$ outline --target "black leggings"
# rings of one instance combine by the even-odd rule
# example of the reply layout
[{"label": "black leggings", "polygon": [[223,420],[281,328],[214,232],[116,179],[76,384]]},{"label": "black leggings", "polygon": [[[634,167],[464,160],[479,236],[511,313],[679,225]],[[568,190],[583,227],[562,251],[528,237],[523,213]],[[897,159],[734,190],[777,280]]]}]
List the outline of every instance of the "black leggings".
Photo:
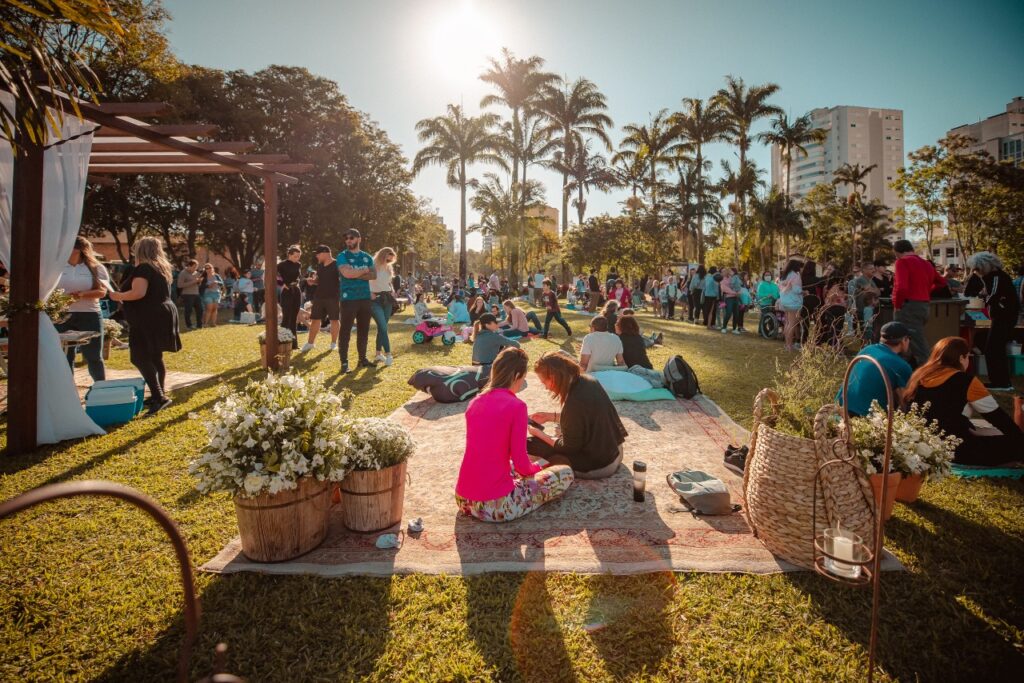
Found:
[{"label": "black leggings", "polygon": [[709,328],[714,326],[717,321],[718,298],[705,296],[702,309],[704,318],[704,324]]},{"label": "black leggings", "polygon": [[690,291],[688,294],[688,305],[689,303],[688,318],[689,322],[695,322],[695,319],[699,320],[701,314],[700,305],[700,293],[696,291]]},{"label": "black leggings", "polygon": [[301,304],[301,293],[297,285],[282,288],[281,294],[282,326],[290,330],[293,334],[293,349],[297,347],[297,317]]},{"label": "black leggings", "polygon": [[150,391],[150,395],[153,402],[161,401],[165,399],[164,387],[166,375],[166,371],[161,351],[153,352],[132,346],[130,346],[130,361],[140,372]]}]

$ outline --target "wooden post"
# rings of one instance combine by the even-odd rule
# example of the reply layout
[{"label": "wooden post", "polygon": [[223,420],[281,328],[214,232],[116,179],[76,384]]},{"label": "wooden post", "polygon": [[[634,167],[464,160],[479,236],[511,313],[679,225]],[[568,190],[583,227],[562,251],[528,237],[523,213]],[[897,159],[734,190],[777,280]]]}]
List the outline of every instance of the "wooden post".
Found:
[{"label": "wooden post", "polygon": [[11,277],[10,301],[14,312],[10,317],[10,335],[8,369],[8,453],[13,455],[33,451],[37,444],[37,397],[39,330],[39,313],[31,307],[39,300],[39,284],[43,195],[44,148],[21,136],[15,158],[12,199],[12,239],[10,271]]},{"label": "wooden post", "polygon": [[278,249],[277,238],[278,188],[273,179],[264,177],[264,252],[265,324],[267,363],[269,369],[276,371],[280,368],[277,356],[278,322],[277,318],[278,308],[276,287],[277,273],[276,266]]}]

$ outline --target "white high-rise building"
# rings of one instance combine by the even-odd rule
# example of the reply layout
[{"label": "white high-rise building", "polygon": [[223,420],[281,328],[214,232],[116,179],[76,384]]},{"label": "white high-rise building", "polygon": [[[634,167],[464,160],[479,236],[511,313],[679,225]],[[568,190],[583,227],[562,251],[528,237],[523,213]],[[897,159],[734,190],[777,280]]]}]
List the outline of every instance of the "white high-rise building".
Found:
[{"label": "white high-rise building", "polygon": [[[844,164],[878,165],[866,178],[867,189],[863,194],[866,200],[877,199],[892,210],[903,207],[903,203],[890,185],[904,163],[903,128],[903,110],[847,106],[837,106],[830,108],[818,108],[810,112],[814,127],[823,129],[828,133],[825,142],[806,145],[807,157],[795,149],[791,165],[789,191],[794,200],[798,200],[819,183],[831,183],[834,171]],[[778,147],[773,145],[771,163],[771,182],[783,192],[786,188],[785,170]],[[836,192],[845,195],[853,189],[839,185]]]},{"label": "white high-rise building", "polygon": [[1016,97],[1006,105],[1004,112],[975,123],[962,125],[950,130],[947,134],[958,134],[970,138],[974,141],[964,152],[985,151],[999,161],[1009,161],[1018,166],[1024,164],[1024,97]]}]

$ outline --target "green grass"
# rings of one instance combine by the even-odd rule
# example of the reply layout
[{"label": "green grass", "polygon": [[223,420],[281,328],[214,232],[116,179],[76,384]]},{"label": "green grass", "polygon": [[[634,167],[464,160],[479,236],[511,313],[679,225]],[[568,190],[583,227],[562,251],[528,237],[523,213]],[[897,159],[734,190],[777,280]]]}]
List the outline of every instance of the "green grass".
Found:
[{"label": "green grass", "polygon": [[[194,679],[208,673],[215,643],[229,643],[229,670],[254,681],[387,680],[862,680],[871,596],[867,592],[841,588],[811,573],[759,576],[666,573],[625,577],[531,573],[469,577],[318,578],[247,575],[198,577],[204,615],[194,663]],[[153,523],[132,508],[106,500],[80,499],[43,505],[0,524],[0,680],[171,680],[183,632],[180,586],[171,548]],[[880,658],[886,678],[905,680],[1008,680],[1024,671],[1024,483],[951,479],[925,488],[919,504],[899,507],[888,527],[889,545],[909,571],[884,576]],[[204,444],[203,426],[188,415],[209,409],[222,385],[237,386],[258,375],[257,328],[227,326],[187,334],[183,353],[167,356],[170,369],[218,373],[217,378],[178,393],[175,405],[155,418],[138,420],[101,437],[0,460],[0,499],[43,484],[74,479],[108,479],[136,487],[157,499],[180,525],[196,565],[210,558],[236,533],[232,502],[226,497],[195,494],[185,464]],[[653,351],[656,365],[679,352],[696,368],[704,391],[735,419],[749,428],[752,397],[771,380],[782,345],[746,336],[723,335],[676,322],[661,322],[642,314],[644,328],[665,330],[666,346]],[[395,367],[338,376],[338,361],[321,337],[316,354],[296,362],[301,372],[320,371],[331,388],[349,387],[356,395],[354,415],[385,415],[409,398],[408,375],[423,365],[468,363],[469,345],[412,347],[409,326],[394,324]],[[560,330],[552,341],[529,342],[531,355],[564,343]],[[126,352],[115,352],[110,365],[129,368]],[[582,333],[586,319],[569,314],[570,323]]]}]

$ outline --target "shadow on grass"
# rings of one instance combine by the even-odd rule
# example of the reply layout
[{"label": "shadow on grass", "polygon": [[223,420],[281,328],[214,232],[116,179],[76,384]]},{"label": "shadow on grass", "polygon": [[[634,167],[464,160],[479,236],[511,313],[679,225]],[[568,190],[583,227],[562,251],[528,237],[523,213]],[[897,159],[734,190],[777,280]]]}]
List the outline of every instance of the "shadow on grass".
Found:
[{"label": "shadow on grass", "polygon": [[[913,550],[912,571],[905,573],[883,572],[877,660],[889,675],[901,680],[972,680],[982,673],[986,680],[1017,680],[1024,663],[1024,657],[1012,640],[1024,625],[1021,601],[1024,592],[1019,573],[1009,585],[1005,580],[1008,561],[1024,556],[1024,542],[992,526],[982,525],[921,500],[908,511],[920,515],[925,523],[895,517],[886,524],[886,546]],[[787,574],[787,579],[808,596],[818,615],[844,632],[849,639],[864,648],[865,664],[870,635],[871,591],[844,588],[811,573]]]},{"label": "shadow on grass", "polygon": [[[228,644],[227,671],[252,681],[357,680],[370,676],[389,639],[391,578],[350,578],[280,577],[250,574],[215,576],[201,594],[202,614],[199,637],[193,654],[191,680],[201,679],[212,671],[214,648],[219,641]],[[102,681],[141,681],[172,680],[184,634],[184,619],[179,615],[174,624],[155,637],[149,647],[123,657],[95,680]],[[295,601],[296,594],[306,595],[306,600]]]},{"label": "shadow on grass", "polygon": [[[152,428],[128,441],[100,453],[40,483],[40,486],[67,480],[78,476],[114,457],[131,451],[138,443],[154,437],[172,424],[189,419],[188,413],[173,414],[173,405],[171,411],[166,411],[153,417],[136,417],[136,421],[143,419],[152,424]],[[210,388],[218,384],[232,384],[240,386],[259,366],[259,362],[253,362],[229,372],[219,374],[183,388],[177,392],[176,403],[180,405],[188,402],[196,393]],[[46,446],[24,455],[0,458],[0,474],[13,474],[38,464],[43,461],[56,451],[65,450],[71,445],[85,440],[72,440]],[[219,399],[215,397],[199,405],[193,406],[190,412],[207,408]],[[116,435],[125,425],[108,430],[108,434]]]}]

